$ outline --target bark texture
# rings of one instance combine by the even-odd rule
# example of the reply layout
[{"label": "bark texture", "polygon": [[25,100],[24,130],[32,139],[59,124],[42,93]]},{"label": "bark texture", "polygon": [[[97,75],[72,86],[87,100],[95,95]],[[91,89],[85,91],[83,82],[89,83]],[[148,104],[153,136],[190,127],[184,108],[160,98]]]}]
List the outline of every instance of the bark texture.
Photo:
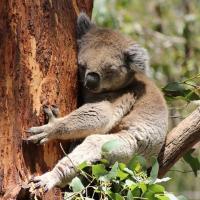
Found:
[{"label": "bark texture", "polygon": [[175,163],[180,158],[196,144],[200,141],[200,107],[197,108],[197,109],[186,118],[176,127],[167,135],[167,138],[165,144],[162,149],[159,155],[159,161],[160,167],[159,176],[161,177],[165,175],[165,174]]},{"label": "bark texture", "polygon": [[[62,156],[58,142],[53,142],[44,146],[39,146],[22,142],[22,139],[28,135],[23,131],[32,126],[39,125],[44,123],[44,118],[42,110],[42,105],[54,104],[58,105],[62,115],[68,113],[76,108],[77,91],[76,82],[76,41],[75,37],[76,33],[75,28],[76,22],[76,18],[79,12],[83,10],[89,15],[91,14],[93,0],[81,0],[61,1],[43,0],[30,1],[18,0],[2,0],[0,3],[0,108],[1,112],[0,121],[0,198],[7,199],[15,199],[21,184],[29,179],[31,175],[44,173],[50,169]],[[46,195],[43,199],[59,199],[60,195],[59,191],[54,191]]]}]

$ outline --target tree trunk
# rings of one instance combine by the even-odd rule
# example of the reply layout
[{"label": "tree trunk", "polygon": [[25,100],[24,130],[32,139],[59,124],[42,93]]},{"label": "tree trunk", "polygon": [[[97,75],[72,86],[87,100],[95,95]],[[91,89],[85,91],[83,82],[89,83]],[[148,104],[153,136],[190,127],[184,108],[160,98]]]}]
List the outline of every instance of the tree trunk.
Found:
[{"label": "tree trunk", "polygon": [[[47,171],[63,156],[57,141],[44,146],[39,146],[22,142],[22,139],[28,135],[23,131],[29,127],[39,125],[44,123],[44,118],[42,110],[42,105],[54,104],[58,105],[62,115],[66,114],[76,108],[77,91],[76,86],[76,44],[75,33],[76,17],[79,12],[83,10],[90,16],[93,2],[89,0],[54,1],[50,0],[31,1],[13,0],[0,0],[0,108],[1,112],[0,123],[0,198],[9,199],[15,199],[21,184],[29,179],[31,175],[43,173]],[[60,192],[55,190],[46,194],[44,199],[60,199]]]}]

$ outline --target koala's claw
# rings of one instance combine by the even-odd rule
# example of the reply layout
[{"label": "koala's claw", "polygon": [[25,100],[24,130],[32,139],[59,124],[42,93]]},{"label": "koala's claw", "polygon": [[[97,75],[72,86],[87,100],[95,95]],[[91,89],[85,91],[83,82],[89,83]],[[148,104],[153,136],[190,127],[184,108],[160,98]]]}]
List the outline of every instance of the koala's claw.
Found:
[{"label": "koala's claw", "polygon": [[58,178],[56,178],[56,177],[52,175],[52,172],[48,172],[40,176],[32,177],[30,180],[28,186],[29,184],[30,189],[29,189],[32,194],[35,190],[39,190],[42,189],[43,194],[44,193],[50,190],[59,183]]},{"label": "koala's claw", "polygon": [[43,108],[44,113],[47,115],[48,119],[49,122],[53,122],[55,119],[56,118],[59,116],[59,110],[57,106],[55,105],[48,106],[44,105]]},{"label": "koala's claw", "polygon": [[43,109],[44,113],[46,114],[48,118],[48,122],[50,122],[54,121],[55,117],[51,109],[49,108],[51,107],[49,107],[45,105],[44,104]]},{"label": "koala's claw", "polygon": [[49,121],[48,124],[36,127],[32,127],[25,131],[28,133],[32,134],[33,135],[29,137],[25,140],[28,141],[30,141],[36,144],[40,143],[41,144],[45,143],[54,138],[54,134],[53,134],[56,130],[53,129],[53,125],[55,125],[57,118],[59,114],[59,110],[56,105],[48,106],[44,105],[43,108],[44,112],[48,117]]},{"label": "koala's claw", "polygon": [[25,131],[28,133],[33,134],[37,134],[42,133],[45,129],[47,125],[42,125],[44,126],[32,127]]},{"label": "koala's claw", "polygon": [[28,137],[27,140],[28,141],[30,141],[36,144],[41,143],[41,144],[46,142],[50,139],[46,138],[47,134],[47,133],[44,132],[42,133]]},{"label": "koala's claw", "polygon": [[59,108],[55,105],[51,105],[51,109],[53,113],[56,118],[60,116]]}]

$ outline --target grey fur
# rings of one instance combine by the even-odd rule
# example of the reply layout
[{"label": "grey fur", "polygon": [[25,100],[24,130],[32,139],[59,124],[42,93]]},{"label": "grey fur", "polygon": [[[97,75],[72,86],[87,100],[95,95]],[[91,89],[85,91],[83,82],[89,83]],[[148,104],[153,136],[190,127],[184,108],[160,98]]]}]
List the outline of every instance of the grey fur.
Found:
[{"label": "grey fur", "polygon": [[129,47],[129,48],[125,50],[125,56],[127,60],[127,61],[130,66],[134,71],[145,72],[147,75],[149,71],[149,57],[148,53],[146,49],[137,44],[134,44]]},{"label": "grey fur", "polygon": [[89,30],[92,26],[93,25],[90,20],[88,16],[84,13],[80,13],[79,17],[78,15],[77,24],[77,37],[80,38],[89,31]]},{"label": "grey fur", "polygon": [[135,153],[143,154],[147,159],[158,154],[164,142],[167,130],[168,113],[165,101],[160,91],[150,79],[145,74],[148,67],[148,55],[146,50],[128,38],[113,30],[100,28],[94,26],[90,27],[90,23],[84,13],[78,19],[78,29],[80,30],[78,60],[80,71],[81,83],[87,82],[87,74],[92,73],[99,77],[98,82],[98,87],[92,88],[83,87],[83,93],[84,105],[74,111],[67,116],[60,118],[56,118],[52,109],[44,109],[49,116],[49,124],[31,128],[27,131],[36,135],[29,136],[28,140],[37,143],[44,143],[53,139],[61,139],[66,140],[80,138],[86,139],[79,145],[67,156],[60,160],[53,170],[42,175],[36,177],[32,180],[37,186],[46,188],[44,190],[49,190],[56,186],[64,187],[76,174],[75,166],[77,166],[84,161],[92,163],[102,158],[101,152],[101,148],[104,143],[110,140],[115,139],[119,140],[122,145],[117,149],[104,155],[111,162],[119,161],[128,162]]}]

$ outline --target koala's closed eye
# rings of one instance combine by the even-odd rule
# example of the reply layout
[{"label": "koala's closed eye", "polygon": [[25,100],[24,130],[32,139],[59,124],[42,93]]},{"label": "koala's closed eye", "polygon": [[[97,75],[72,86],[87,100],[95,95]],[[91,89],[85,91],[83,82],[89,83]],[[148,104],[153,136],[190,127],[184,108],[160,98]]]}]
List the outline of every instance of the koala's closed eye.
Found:
[{"label": "koala's closed eye", "polygon": [[112,75],[116,73],[121,69],[119,69],[120,67],[119,66],[109,65],[111,66],[107,66],[104,70],[104,75],[107,76],[105,75],[109,76],[107,75]]},{"label": "koala's closed eye", "polygon": [[110,67],[110,70],[113,71],[117,70],[118,67],[113,65],[113,66]]}]

